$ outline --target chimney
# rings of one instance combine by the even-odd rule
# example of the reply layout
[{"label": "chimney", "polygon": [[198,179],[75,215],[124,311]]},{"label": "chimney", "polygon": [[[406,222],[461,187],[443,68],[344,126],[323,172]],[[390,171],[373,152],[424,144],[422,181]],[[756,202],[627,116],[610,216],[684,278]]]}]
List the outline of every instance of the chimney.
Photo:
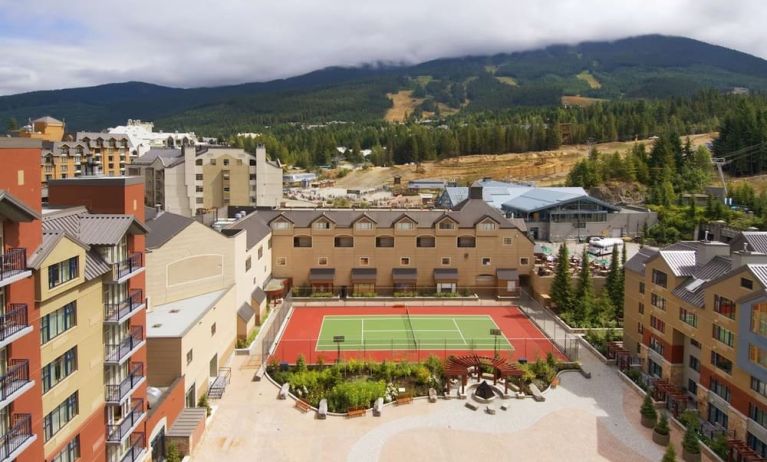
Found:
[{"label": "chimney", "polygon": [[758,252],[752,252],[745,249],[748,245],[744,245],[744,246],[744,250],[737,251],[733,252],[731,256],[732,260],[732,268],[736,269],[748,264],[767,264],[767,254]]},{"label": "chimney", "polygon": [[483,198],[483,187],[478,183],[474,183],[473,185],[469,187],[469,199],[477,199],[482,200]]},{"label": "chimney", "polygon": [[702,266],[708,263],[714,258],[718,256],[728,256],[730,252],[729,245],[716,241],[700,241],[696,243],[695,256],[697,266]]}]

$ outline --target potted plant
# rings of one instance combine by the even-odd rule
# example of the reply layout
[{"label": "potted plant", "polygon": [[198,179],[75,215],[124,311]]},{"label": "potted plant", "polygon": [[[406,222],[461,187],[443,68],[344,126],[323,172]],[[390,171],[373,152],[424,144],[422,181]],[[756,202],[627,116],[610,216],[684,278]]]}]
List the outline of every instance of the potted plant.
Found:
[{"label": "potted plant", "polygon": [[657,413],[655,409],[649,391],[645,397],[642,405],[640,409],[641,417],[641,423],[644,427],[648,428],[652,428],[655,426],[657,419]]},{"label": "potted plant", "polygon": [[655,426],[653,432],[652,438],[654,442],[660,445],[665,446],[669,445],[670,435],[670,430],[669,428],[667,414],[663,412],[658,422]]},{"label": "potted plant", "polygon": [[693,419],[688,419],[686,431],[683,438],[682,445],[683,451],[682,455],[685,462],[700,462],[701,458],[701,450],[700,443],[698,438],[696,425],[694,424]]},{"label": "potted plant", "polygon": [[662,462],[676,462],[676,454],[673,445],[669,445],[661,461]]}]

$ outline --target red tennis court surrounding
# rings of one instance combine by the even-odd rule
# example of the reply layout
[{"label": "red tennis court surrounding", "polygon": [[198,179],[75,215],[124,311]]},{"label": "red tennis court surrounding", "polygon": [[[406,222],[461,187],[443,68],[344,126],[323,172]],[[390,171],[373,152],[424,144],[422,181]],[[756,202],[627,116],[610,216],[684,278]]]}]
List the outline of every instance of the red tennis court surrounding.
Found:
[{"label": "red tennis court surrounding", "polygon": [[[564,354],[516,307],[477,306],[467,307],[440,306],[430,307],[411,306],[379,307],[358,307],[342,306],[334,307],[296,306],[282,336],[268,361],[295,363],[300,354],[310,364],[321,361],[326,363],[348,359],[367,360],[422,361],[433,355],[443,359],[451,355],[477,354],[484,356],[498,355],[512,361],[523,359],[534,361],[550,352],[559,360],[567,360]],[[344,335],[344,343],[333,344],[333,336]],[[390,331],[371,326],[386,326],[379,320],[389,321]],[[476,326],[479,321],[482,333],[478,335]],[[493,334],[487,327],[501,329]],[[429,323],[437,329],[423,328]],[[405,330],[410,332],[403,338]]]}]

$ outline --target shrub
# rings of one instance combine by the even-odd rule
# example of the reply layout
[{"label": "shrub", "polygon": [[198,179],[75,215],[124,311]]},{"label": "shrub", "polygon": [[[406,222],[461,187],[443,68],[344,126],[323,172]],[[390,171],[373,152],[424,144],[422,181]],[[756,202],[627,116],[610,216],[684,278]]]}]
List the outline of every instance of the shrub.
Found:
[{"label": "shrub", "polygon": [[209,404],[207,394],[204,394],[199,398],[197,407],[205,408],[206,410],[206,415],[209,416],[211,415],[212,409],[210,405]]},{"label": "shrub", "polygon": [[657,419],[657,413],[654,407],[652,399],[649,392],[647,393],[641,406],[640,411],[641,415],[647,418],[653,419]]},{"label": "shrub", "polygon": [[175,444],[176,443],[170,442],[166,449],[166,453],[165,457],[167,462],[181,462],[182,456],[178,448]]},{"label": "shrub", "polygon": [[668,435],[670,430],[668,424],[668,420],[667,415],[664,411],[659,420],[654,428],[655,432],[661,435]]},{"label": "shrub", "polygon": [[662,462],[676,462],[676,454],[673,445],[669,445],[661,461]]},{"label": "shrub", "polygon": [[299,354],[296,360],[296,371],[301,372],[305,371],[307,370],[304,356],[301,354]]},{"label": "shrub", "polygon": [[386,385],[384,381],[375,381],[355,380],[337,384],[327,395],[329,411],[338,412],[344,412],[353,407],[370,407],[377,398],[383,396],[386,390]]},{"label": "shrub", "polygon": [[696,426],[691,423],[688,423],[683,439],[682,444],[684,451],[690,454],[697,454],[701,452],[700,443],[697,434],[696,430]]}]

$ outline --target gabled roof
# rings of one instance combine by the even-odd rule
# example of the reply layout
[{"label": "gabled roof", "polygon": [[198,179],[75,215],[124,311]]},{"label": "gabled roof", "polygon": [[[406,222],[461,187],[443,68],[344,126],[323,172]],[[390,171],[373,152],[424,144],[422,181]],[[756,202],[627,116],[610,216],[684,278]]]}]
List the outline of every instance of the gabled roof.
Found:
[{"label": "gabled roof", "polygon": [[731,260],[729,257],[717,256],[703,266],[698,266],[689,279],[687,279],[671,292],[681,299],[695,306],[702,307],[704,303],[705,288],[708,284],[707,283],[727,273],[731,270]]},{"label": "gabled roof", "polygon": [[313,220],[311,221],[311,225],[312,224],[323,219],[324,219],[331,223],[335,224],[335,220],[334,220],[326,214],[324,213],[322,213],[322,214],[318,216]]},{"label": "gabled roof", "polygon": [[408,220],[413,223],[417,224],[419,220],[417,220],[406,213],[402,213],[399,217],[395,219],[393,223],[398,223],[404,220]]},{"label": "gabled roof", "polygon": [[35,269],[39,269],[43,261],[49,256],[52,251],[59,243],[65,237],[77,245],[83,248],[86,252],[90,250],[90,246],[84,243],[66,231],[60,230],[43,231],[41,244],[30,257],[28,261],[28,267]]},{"label": "gabled roof", "polygon": [[476,225],[488,220],[492,221],[497,224],[499,224],[499,221],[495,218],[488,215],[484,215],[486,216],[481,217],[476,221],[475,225]]},{"label": "gabled roof", "polygon": [[665,262],[676,277],[685,276],[691,276],[694,272],[696,268],[696,258],[695,251],[689,250],[664,250],[659,251],[660,256]]},{"label": "gabled roof", "polygon": [[244,302],[237,311],[238,317],[242,320],[246,322],[253,318],[255,315],[255,313],[251,306],[246,302]]},{"label": "gabled roof", "polygon": [[40,214],[30,208],[20,200],[16,198],[7,191],[5,190],[0,190],[0,216],[5,217],[14,222],[29,222],[40,218]]},{"label": "gabled roof", "polygon": [[43,116],[32,121],[33,125],[35,123],[39,123],[56,124],[63,125],[63,122],[50,116]]},{"label": "gabled roof", "polygon": [[359,217],[352,221],[353,224],[360,221],[365,220],[371,221],[373,223],[377,223],[376,220],[375,220],[366,213],[368,212],[363,212]]},{"label": "gabled roof", "polygon": [[624,266],[625,269],[637,273],[644,274],[645,266],[648,260],[649,260],[658,254],[659,250],[657,248],[649,247],[641,247],[639,251],[626,262]]},{"label": "gabled roof", "polygon": [[185,158],[181,149],[167,148],[152,148],[143,155],[136,159],[132,160],[132,164],[141,165],[150,165],[159,159],[164,167],[170,167],[184,163]]},{"label": "gabled roof", "polygon": [[146,223],[149,230],[146,237],[146,248],[150,249],[159,248],[169,241],[175,236],[195,222],[193,219],[176,214],[162,211],[158,212],[155,209],[147,207],[150,212],[144,215],[150,217]]},{"label": "gabled roof", "polygon": [[[747,250],[762,253],[767,253],[767,232],[751,231],[745,231],[741,233],[741,234],[744,241],[749,245]],[[741,249],[732,249],[735,250],[743,250]]]},{"label": "gabled roof", "polygon": [[131,215],[105,214],[91,214],[83,207],[73,207],[68,209],[48,210],[43,217],[43,230],[49,232],[58,230],[64,231],[88,245],[116,245],[126,233],[139,234],[144,234],[148,231],[144,224]]}]

